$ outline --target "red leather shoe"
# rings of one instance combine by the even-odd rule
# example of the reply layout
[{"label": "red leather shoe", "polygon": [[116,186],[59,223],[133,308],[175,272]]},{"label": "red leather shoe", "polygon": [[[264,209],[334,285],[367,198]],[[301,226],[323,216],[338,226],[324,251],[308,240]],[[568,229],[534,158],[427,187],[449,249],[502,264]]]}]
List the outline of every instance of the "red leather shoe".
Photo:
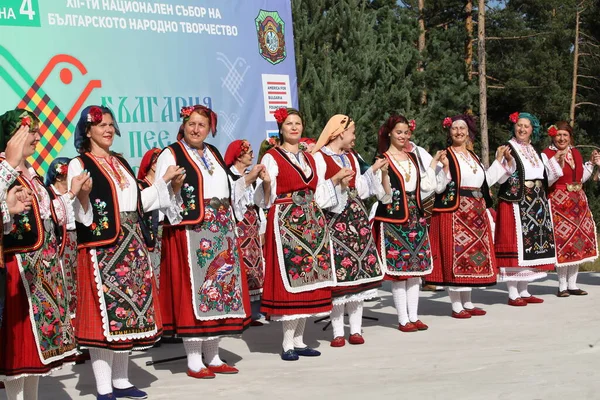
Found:
[{"label": "red leather shoe", "polygon": [[542,299],[532,295],[528,297],[522,297],[522,298],[526,303],[537,304],[542,303],[545,301]]},{"label": "red leather shoe", "polygon": [[331,347],[341,347],[345,346],[345,338],[342,336],[338,336],[331,341],[330,344]]},{"label": "red leather shoe", "polygon": [[527,306],[528,303],[522,298],[518,298],[514,300],[513,300],[509,298],[508,303],[508,305],[513,306],[521,307],[523,306]]},{"label": "red leather shoe", "polygon": [[206,368],[202,368],[201,370],[196,372],[189,369],[187,371],[187,375],[194,378],[201,379],[211,379],[215,378],[215,375],[210,369]]},{"label": "red leather shoe", "polygon": [[348,340],[350,344],[355,345],[360,345],[365,343],[365,341],[361,334],[358,333],[350,335],[349,340]]},{"label": "red leather shoe", "polygon": [[471,314],[465,310],[463,309],[458,313],[454,312],[453,310],[452,315],[453,318],[462,319],[466,319],[471,318]]},{"label": "red leather shoe", "polygon": [[225,363],[220,364],[222,365],[216,366],[212,366],[210,365],[207,367],[212,373],[217,374],[236,374],[240,371],[236,368],[231,366]]},{"label": "red leather shoe", "polygon": [[476,308],[469,309],[465,308],[465,312],[466,311],[472,316],[481,316],[486,315],[487,312],[481,308],[475,307]]},{"label": "red leather shoe", "polygon": [[412,323],[417,327],[417,328],[419,331],[423,331],[428,329],[428,325],[427,325],[420,320],[418,320]]},{"label": "red leather shoe", "polygon": [[418,331],[418,328],[416,327],[414,323],[408,322],[408,323],[404,325],[400,324],[398,329],[403,332],[414,332]]}]

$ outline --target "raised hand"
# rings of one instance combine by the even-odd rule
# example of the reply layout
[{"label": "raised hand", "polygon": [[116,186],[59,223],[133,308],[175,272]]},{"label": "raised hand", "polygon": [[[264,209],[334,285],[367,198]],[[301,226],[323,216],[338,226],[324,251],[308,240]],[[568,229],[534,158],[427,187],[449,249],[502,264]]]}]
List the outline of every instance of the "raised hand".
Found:
[{"label": "raised hand", "polygon": [[32,203],[32,193],[30,190],[26,189],[21,186],[15,186],[7,192],[6,202],[10,215],[19,214],[30,210]]},{"label": "raised hand", "polygon": [[11,138],[7,143],[5,151],[5,157],[7,162],[14,168],[20,165],[23,160],[23,149],[29,138],[29,126],[26,125],[22,125]]},{"label": "raised hand", "polygon": [[245,179],[246,185],[250,185],[254,183],[259,177],[259,176],[264,169],[265,171],[265,166],[261,164],[257,164],[245,175]]},{"label": "raised hand", "polygon": [[344,178],[348,177],[352,177],[354,175],[354,171],[352,169],[348,168],[342,168],[338,173],[334,175],[331,179],[334,184],[335,185],[340,184]]},{"label": "raised hand", "polygon": [[177,177],[185,174],[185,169],[182,167],[175,165],[170,165],[167,169],[162,179],[163,179],[165,183],[170,183],[173,179]]},{"label": "raised hand", "polygon": [[80,174],[73,177],[71,181],[71,185],[70,189],[72,193],[76,196],[82,191],[84,185],[89,182],[89,190],[87,193],[89,196],[89,191],[91,191],[91,180],[90,173],[85,170]]},{"label": "raised hand", "polygon": [[373,173],[377,172],[381,168],[383,172],[384,167],[387,171],[388,164],[389,166],[389,161],[385,158],[377,158],[372,166],[372,169]]}]

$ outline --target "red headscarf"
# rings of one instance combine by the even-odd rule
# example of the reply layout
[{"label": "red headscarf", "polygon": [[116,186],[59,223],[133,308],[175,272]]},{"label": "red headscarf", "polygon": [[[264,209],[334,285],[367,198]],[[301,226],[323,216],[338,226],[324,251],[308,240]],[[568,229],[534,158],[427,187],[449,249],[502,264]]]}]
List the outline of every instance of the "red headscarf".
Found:
[{"label": "red headscarf", "polygon": [[147,174],[151,167],[156,161],[161,151],[159,148],[152,148],[146,152],[142,159],[138,172],[137,176],[138,180],[144,180]]},{"label": "red headscarf", "polygon": [[250,146],[247,140],[242,139],[240,140],[235,140],[229,145],[227,149],[224,157],[224,161],[227,167],[231,167],[235,162],[238,158],[248,151]]},{"label": "red headscarf", "polygon": [[195,112],[209,119],[209,130],[212,134],[213,138],[217,132],[217,114],[209,108],[203,105],[193,105],[195,106],[183,107],[180,112],[180,117],[182,118],[182,122],[177,136],[177,140],[181,140],[184,135],[184,126],[187,121],[192,113]]}]

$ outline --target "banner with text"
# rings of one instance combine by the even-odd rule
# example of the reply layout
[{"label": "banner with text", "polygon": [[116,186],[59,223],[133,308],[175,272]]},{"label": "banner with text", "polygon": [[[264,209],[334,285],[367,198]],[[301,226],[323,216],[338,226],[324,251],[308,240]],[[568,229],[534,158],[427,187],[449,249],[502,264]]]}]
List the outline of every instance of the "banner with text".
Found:
[{"label": "banner with text", "polygon": [[17,107],[30,109],[40,117],[42,138],[30,163],[43,175],[51,161],[58,156],[74,157],[76,153],[73,143],[74,130],[81,110],[89,104],[101,104],[113,109],[122,137],[116,137],[112,149],[123,154],[136,167],[145,152],[152,147],[163,148],[174,141],[181,122],[179,112],[182,106],[205,104],[218,114],[218,134],[206,140],[224,152],[231,140],[247,138],[257,153],[261,141],[278,129],[272,114],[278,107],[297,105],[296,77],[290,0],[167,0],[161,1],[101,0],[2,0],[0,6],[0,113]]}]

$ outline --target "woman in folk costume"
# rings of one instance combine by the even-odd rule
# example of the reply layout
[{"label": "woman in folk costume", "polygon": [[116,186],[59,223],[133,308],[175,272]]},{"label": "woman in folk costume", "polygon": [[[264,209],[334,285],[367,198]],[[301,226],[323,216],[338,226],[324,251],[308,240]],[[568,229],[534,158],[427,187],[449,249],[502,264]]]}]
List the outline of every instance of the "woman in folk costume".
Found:
[{"label": "woman in folk costume", "polygon": [[[216,373],[232,374],[237,373],[237,369],[224,363],[218,356],[220,337],[241,334],[249,325],[250,305],[245,274],[241,264],[236,240],[234,208],[241,210],[246,188],[255,181],[259,173],[264,174],[263,166],[255,166],[244,179],[239,179],[231,184],[228,177],[228,169],[218,150],[205,141],[209,133],[216,134],[217,116],[211,109],[201,105],[183,107],[180,114],[182,121],[176,142],[167,147],[158,158],[157,176],[162,176],[170,166],[177,164],[185,168],[184,184],[175,207],[165,211],[168,219],[163,232],[163,247],[161,267],[161,286],[160,295],[165,334],[182,337],[187,357],[188,375],[195,378],[214,378]],[[208,365],[203,365],[202,352]]]},{"label": "woman in folk costume", "polygon": [[[143,221],[150,236],[150,241],[148,249],[151,265],[156,282],[157,288],[160,291],[160,268],[162,244],[163,221],[164,215],[158,209],[145,212],[143,216]],[[145,153],[140,164],[137,175],[138,186],[143,190],[153,185],[156,179],[156,166],[161,150],[157,148],[152,148]]]},{"label": "woman in folk costume", "polygon": [[86,171],[93,180],[93,185],[84,186],[73,204],[75,214],[78,248],[79,246],[77,283],[78,299],[75,333],[80,346],[89,348],[98,394],[97,398],[102,400],[123,397],[138,399],[146,398],[147,394],[131,384],[128,377],[128,365],[129,353],[132,349],[145,349],[153,346],[161,335],[162,327],[156,296],[156,288],[148,256],[141,219],[143,212],[168,205],[171,201],[166,184],[174,177],[181,175],[181,171],[174,168],[169,174],[147,189],[140,191],[133,171],[125,159],[111,150],[115,135],[119,135],[119,130],[111,110],[101,106],[88,106],[82,110],[75,132],[75,146],[80,155],[69,162],[68,174],[69,179]]},{"label": "woman in folk costume", "polygon": [[325,212],[333,249],[337,286],[332,289],[333,303],[331,318],[334,339],[330,342],[332,347],[341,347],[345,345],[344,328],[344,308],[348,311],[350,327],[349,344],[363,344],[364,340],[361,334],[363,304],[364,300],[377,297],[377,289],[381,284],[383,274],[371,230],[366,207],[362,200],[374,194],[381,199],[386,195],[380,180],[375,175],[379,169],[387,167],[388,163],[386,159],[379,159],[362,175],[358,159],[351,151],[355,141],[355,125],[353,120],[345,115],[333,115],[324,128],[313,150],[320,185],[328,185],[327,181],[344,168],[349,168],[355,173],[344,181],[345,190],[340,185],[336,186],[338,201],[327,208],[322,207]]},{"label": "woman in folk costume", "polygon": [[[256,187],[255,183],[247,186],[241,203],[243,214],[237,217],[238,236],[237,240],[240,252],[240,258],[246,274],[251,304],[252,326],[262,326],[260,310],[260,302],[264,279],[264,261],[261,240],[261,226],[265,218],[264,212],[254,203],[254,194]],[[250,144],[247,140],[235,140],[228,147],[225,154],[224,160],[231,173],[232,184],[238,179],[245,179],[248,169],[252,165],[254,153]]]},{"label": "woman in folk costume", "polygon": [[[556,262],[556,252],[550,204],[547,197],[548,183],[544,165],[540,156],[530,142],[538,141],[540,134],[539,120],[531,114],[517,112],[510,115],[510,120],[513,125],[512,137],[508,142],[516,167],[515,172],[498,180],[501,184],[498,194],[499,202],[497,209],[495,244],[495,249],[499,272],[498,281],[507,283],[509,297],[508,304],[512,306],[525,306],[529,304],[542,303],[543,299],[531,295],[528,290],[529,282],[547,277],[547,271],[553,269]],[[548,162],[556,169],[561,167],[553,156]]]},{"label": "woman in folk costume", "polygon": [[320,356],[319,352],[304,344],[303,337],[307,317],[324,315],[330,312],[332,307],[330,287],[335,286],[335,276],[333,268],[333,255],[325,217],[317,203],[325,207],[336,202],[335,186],[341,184],[342,179],[352,174],[352,169],[345,168],[318,188],[319,181],[313,156],[299,149],[299,141],[303,132],[303,119],[296,109],[279,108],[275,113],[280,135],[280,146],[270,149],[261,161],[267,169],[269,179],[261,181],[256,192],[257,204],[264,208],[269,208],[265,238],[265,278],[261,311],[268,314],[272,321],[281,321],[283,325],[283,351],[280,357],[286,361],[298,360],[299,356]]},{"label": "woman in folk costume", "polygon": [[492,204],[489,188],[501,178],[511,173],[502,164],[505,157],[508,162],[513,161],[508,146],[500,146],[496,153],[496,159],[487,171],[472,149],[477,130],[475,122],[470,115],[458,115],[451,118],[446,118],[443,123],[444,128],[449,128],[449,146],[446,150],[451,180],[443,187],[438,189],[434,204],[430,233],[432,246],[434,267],[433,271],[427,278],[428,283],[436,285],[447,286],[452,306],[452,317],[462,319],[485,315],[485,310],[474,306],[471,300],[471,287],[494,286],[497,279],[497,270],[492,231],[488,217],[487,210]]},{"label": "woman in folk costume", "polygon": [[[74,217],[71,217],[66,228],[66,235],[63,241],[63,246],[61,250],[60,255],[65,277],[66,291],[69,301],[69,311],[74,322],[76,314],[77,294],[77,237]],[[68,171],[68,166],[70,159],[65,157],[58,157],[52,161],[48,169],[45,179],[45,185],[52,190],[59,196],[66,194],[69,188],[67,179]]]},{"label": "woman in folk costume", "polygon": [[380,256],[384,263],[385,279],[392,281],[392,293],[399,320],[399,330],[403,332],[412,332],[429,329],[418,317],[418,307],[420,284],[420,278],[432,272],[432,261],[427,226],[423,213],[420,193],[435,190],[439,180],[442,185],[446,178],[443,170],[436,176],[435,170],[439,160],[446,164],[445,151],[438,151],[425,170],[421,170],[416,156],[406,150],[410,130],[415,129],[415,123],[400,115],[391,115],[379,130],[378,150],[389,162],[387,173],[383,170],[382,181],[387,193],[391,193],[391,200],[389,204],[379,203],[376,212],[373,227]]},{"label": "woman in folk costume", "polygon": [[58,231],[68,223],[68,218],[72,216],[71,199],[76,196],[84,183],[89,181],[89,175],[83,174],[73,178],[71,191],[59,197],[45,188],[41,179],[25,159],[33,154],[40,139],[39,128],[40,121],[33,113],[20,109],[8,111],[0,117],[0,150],[5,151],[7,141],[12,135],[19,136],[23,142],[18,164],[1,170],[3,182],[21,185],[33,194],[31,208],[4,222],[3,248],[6,273],[6,297],[8,301],[3,313],[3,322],[0,331],[0,380],[5,382],[8,399],[37,399],[39,378],[62,366],[65,361],[73,361],[77,350],[70,314],[64,278],[58,256],[59,242]]},{"label": "woman in folk costume", "polygon": [[[549,128],[548,133],[552,140],[552,144],[542,152],[542,156],[548,176],[549,190],[549,198],[552,212],[557,256],[557,262],[556,266],[559,284],[557,297],[568,297],[572,295],[587,295],[587,292],[577,287],[577,277],[580,264],[593,261],[598,257],[598,248],[596,230],[596,226],[584,192],[581,187],[593,174],[594,165],[600,165],[600,155],[594,149],[591,162],[584,162],[581,153],[574,147],[573,129],[567,122],[561,121]],[[557,162],[560,168],[556,168]]]}]

